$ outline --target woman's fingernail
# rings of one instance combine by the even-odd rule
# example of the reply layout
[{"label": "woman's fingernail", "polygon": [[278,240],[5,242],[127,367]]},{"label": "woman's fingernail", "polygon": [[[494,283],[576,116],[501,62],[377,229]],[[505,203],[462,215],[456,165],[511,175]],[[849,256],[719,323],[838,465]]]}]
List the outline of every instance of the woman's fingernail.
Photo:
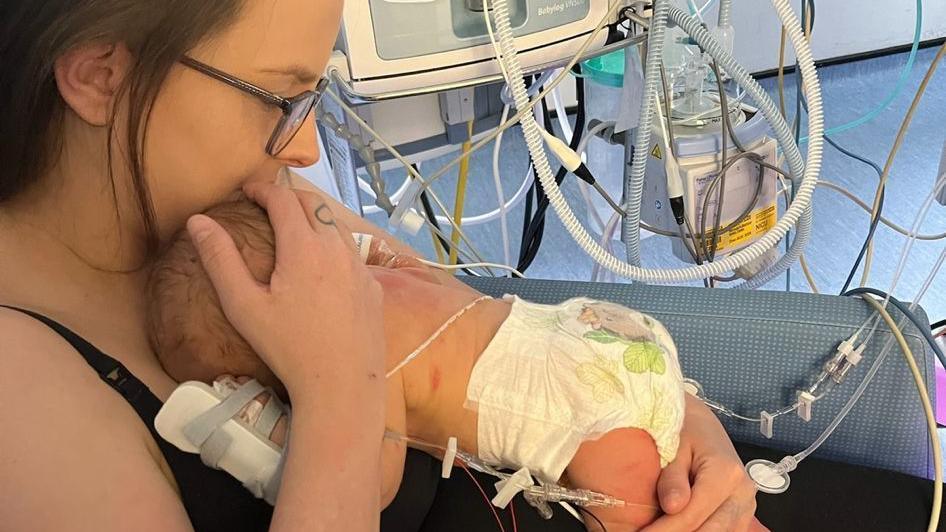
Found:
[{"label": "woman's fingernail", "polygon": [[674,489],[667,492],[664,498],[666,505],[671,506],[676,506],[680,502],[681,498],[681,494],[679,490]]},{"label": "woman's fingernail", "polygon": [[213,228],[212,221],[207,216],[201,215],[194,215],[187,221],[187,230],[193,239],[199,242],[203,240],[212,232]]}]

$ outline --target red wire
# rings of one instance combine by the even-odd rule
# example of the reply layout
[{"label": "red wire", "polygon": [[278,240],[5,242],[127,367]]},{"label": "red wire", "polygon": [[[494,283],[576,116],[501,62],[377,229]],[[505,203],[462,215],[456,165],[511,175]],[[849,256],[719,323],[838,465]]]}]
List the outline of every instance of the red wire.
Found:
[{"label": "red wire", "polygon": [[513,530],[513,532],[517,532],[517,521],[514,508],[514,500],[511,500],[509,505],[512,522]]},{"label": "red wire", "polygon": [[[460,467],[464,470],[479,490],[484,499],[492,512],[499,526],[501,532],[506,532],[501,520],[495,508],[483,489],[475,477],[464,464],[457,462]],[[515,525],[515,519],[514,521],[514,527]]]}]

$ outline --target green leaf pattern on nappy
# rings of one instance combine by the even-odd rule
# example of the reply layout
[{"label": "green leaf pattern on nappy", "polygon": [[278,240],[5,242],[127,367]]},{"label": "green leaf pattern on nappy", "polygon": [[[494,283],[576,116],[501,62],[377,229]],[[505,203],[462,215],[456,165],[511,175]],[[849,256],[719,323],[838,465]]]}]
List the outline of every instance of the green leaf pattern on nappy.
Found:
[{"label": "green leaf pattern on nappy", "polygon": [[614,343],[623,341],[622,339],[604,330],[593,330],[584,334],[584,338],[590,340],[597,342],[597,343],[608,344]]},{"label": "green leaf pattern on nappy", "polygon": [[586,362],[578,365],[576,369],[576,376],[580,382],[591,387],[595,402],[604,403],[624,393],[624,385],[615,374],[618,369],[618,364],[614,361],[608,359],[596,353],[593,363]]},{"label": "green leaf pattern on nappy", "polygon": [[638,342],[629,344],[623,356],[624,366],[629,372],[641,374],[649,371],[658,375],[663,375],[666,370],[666,365],[661,348],[656,344],[652,342]]},{"label": "green leaf pattern on nappy", "polygon": [[628,372],[639,374],[650,372],[662,376],[666,371],[666,364],[663,354],[663,350],[656,343],[648,341],[629,341],[607,331],[601,329],[589,331],[582,336],[586,339],[603,344],[621,343],[627,346],[623,356],[623,365]]}]

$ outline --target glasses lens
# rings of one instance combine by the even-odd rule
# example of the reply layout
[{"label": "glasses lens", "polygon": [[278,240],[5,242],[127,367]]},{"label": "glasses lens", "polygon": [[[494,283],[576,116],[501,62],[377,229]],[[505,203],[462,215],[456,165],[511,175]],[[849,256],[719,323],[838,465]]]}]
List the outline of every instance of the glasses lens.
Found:
[{"label": "glasses lens", "polygon": [[304,95],[293,101],[289,112],[285,114],[280,121],[276,131],[270,144],[270,153],[274,156],[281,152],[292,140],[304,124],[316,101],[318,94],[313,92]]}]

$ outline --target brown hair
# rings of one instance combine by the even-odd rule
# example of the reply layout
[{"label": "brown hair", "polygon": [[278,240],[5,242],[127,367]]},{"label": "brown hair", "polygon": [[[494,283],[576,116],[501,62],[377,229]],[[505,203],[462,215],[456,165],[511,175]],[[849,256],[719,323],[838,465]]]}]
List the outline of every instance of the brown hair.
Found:
[{"label": "brown hair", "polygon": [[[66,106],[58,91],[54,70],[55,60],[77,45],[95,40],[125,43],[135,58],[135,66],[124,81],[121,96],[126,97],[129,107],[127,122],[128,165],[149,253],[154,253],[158,246],[158,230],[153,206],[143,170],[143,146],[152,106],[171,67],[188,51],[203,39],[224,28],[236,18],[245,0],[3,0],[0,4],[0,156],[0,203],[6,202],[38,183],[60,156],[63,144],[61,125]],[[117,212],[117,197],[110,156],[108,171]],[[110,139],[116,130],[114,110],[108,125]]]},{"label": "brown hair", "polygon": [[[280,382],[226,318],[213,285],[186,230],[181,230],[171,241],[168,247],[154,263],[148,283],[147,291],[149,310],[149,339],[153,349],[166,372],[177,381],[197,380],[207,382],[223,374],[254,377],[265,385],[273,387],[283,397],[287,397]],[[218,205],[205,212],[229,233],[255,279],[261,283],[268,284],[275,265],[275,237],[265,211],[253,202],[243,199]]]}]

